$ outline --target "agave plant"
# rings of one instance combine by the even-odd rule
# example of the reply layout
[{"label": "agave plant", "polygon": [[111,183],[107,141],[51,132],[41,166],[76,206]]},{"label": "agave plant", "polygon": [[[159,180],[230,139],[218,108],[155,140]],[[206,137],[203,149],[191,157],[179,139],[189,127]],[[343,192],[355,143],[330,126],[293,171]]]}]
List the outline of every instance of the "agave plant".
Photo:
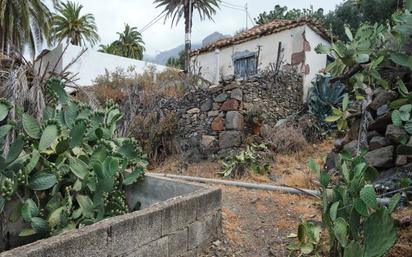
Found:
[{"label": "agave plant", "polygon": [[330,84],[331,76],[330,74],[318,74],[316,78],[312,83],[313,87],[310,88],[308,95],[308,101],[309,109],[317,118],[320,124],[324,127],[330,128],[331,124],[325,121],[326,118],[332,115],[333,109],[340,107],[345,96],[345,85],[340,82],[337,82]]},{"label": "agave plant", "polygon": [[[122,116],[117,105],[108,102],[103,110],[93,111],[89,106],[70,99],[61,80],[53,79],[48,82],[49,92],[52,96],[52,101],[45,109],[41,123],[18,106],[14,106],[4,99],[0,101],[0,149],[4,149],[5,137],[14,132],[16,136],[7,152],[2,150],[0,160],[0,211],[4,216],[11,212],[3,210],[13,206],[12,216],[7,219],[17,222],[23,222],[24,226],[19,235],[26,236],[36,234],[40,236],[56,234],[96,222],[103,218],[126,213],[134,208],[127,206],[124,192],[125,186],[132,184],[143,176],[147,162],[141,149],[133,138],[115,138],[116,125]],[[13,109],[16,113],[16,119],[10,119],[9,114]]]}]

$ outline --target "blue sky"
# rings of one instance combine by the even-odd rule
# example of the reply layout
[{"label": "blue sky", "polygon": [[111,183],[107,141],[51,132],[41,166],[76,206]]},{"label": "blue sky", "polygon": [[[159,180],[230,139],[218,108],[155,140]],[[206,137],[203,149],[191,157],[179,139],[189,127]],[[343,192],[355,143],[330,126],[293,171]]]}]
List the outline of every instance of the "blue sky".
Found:
[{"label": "blue sky", "polygon": [[[84,12],[93,13],[95,17],[101,39],[101,44],[106,44],[116,39],[116,32],[121,31],[125,22],[140,29],[160,13],[161,9],[156,9],[152,0],[73,0],[80,3],[84,6]],[[193,26],[193,41],[197,42],[201,41],[204,37],[216,31],[226,34],[232,34],[246,26],[246,16],[244,11],[229,8],[222,6],[214,18],[214,22],[210,21],[200,21],[195,14]],[[169,22],[162,19],[150,28],[143,32],[143,38],[146,44],[147,54],[153,55],[159,52],[173,48],[184,42],[184,35],[183,22],[176,27],[171,27]],[[250,16],[254,18],[261,12],[271,10],[276,4],[288,6],[290,8],[309,8],[312,4],[315,9],[322,8],[327,11],[332,9],[343,0],[246,0],[225,0],[224,2],[234,5],[244,6],[247,1]],[[249,26],[251,26],[251,21],[249,20]]]}]

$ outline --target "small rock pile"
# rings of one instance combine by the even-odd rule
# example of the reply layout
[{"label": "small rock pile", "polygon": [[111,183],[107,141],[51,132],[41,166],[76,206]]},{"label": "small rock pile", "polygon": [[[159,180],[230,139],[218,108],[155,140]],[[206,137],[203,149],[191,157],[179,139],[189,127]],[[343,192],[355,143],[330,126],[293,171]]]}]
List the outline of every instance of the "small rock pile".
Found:
[{"label": "small rock pile", "polygon": [[[405,143],[412,146],[412,137],[402,128],[397,127],[392,124],[391,113],[389,106],[390,103],[397,98],[396,92],[377,89],[374,94],[372,103],[368,106],[373,117],[373,121],[369,122],[367,138],[369,151],[366,155],[365,158],[371,166],[373,166],[381,173],[375,183],[375,187],[384,191],[392,190],[399,187],[399,183],[402,178],[412,178],[412,156],[402,155],[397,155],[396,149],[400,144]],[[359,129],[360,120],[356,120],[353,125],[350,132],[342,139],[335,140],[335,153],[343,149],[355,154],[357,149],[358,143],[357,137]]]}]

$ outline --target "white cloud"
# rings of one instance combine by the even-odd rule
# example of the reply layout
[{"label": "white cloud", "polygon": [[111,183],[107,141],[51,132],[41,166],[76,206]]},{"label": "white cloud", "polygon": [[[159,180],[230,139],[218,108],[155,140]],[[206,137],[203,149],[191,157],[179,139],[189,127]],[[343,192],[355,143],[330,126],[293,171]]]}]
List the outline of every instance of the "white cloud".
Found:
[{"label": "white cloud", "polygon": [[[160,13],[162,9],[156,9],[153,0],[75,0],[84,6],[83,12],[92,13],[95,17],[98,28],[98,32],[101,37],[101,43],[106,44],[111,42],[117,38],[116,32],[123,30],[124,23],[128,23],[132,26],[136,26],[139,30]],[[193,41],[198,42],[211,33],[218,31],[224,34],[232,34],[236,31],[245,27],[245,12],[228,8],[222,6],[214,18],[214,22],[210,21],[200,21],[195,13],[193,28]],[[153,54],[176,47],[184,42],[184,32],[183,21],[176,27],[171,27],[168,19],[165,24],[163,19],[162,19],[143,33],[143,38],[146,44],[147,54]],[[297,1],[283,0],[248,0],[249,13],[252,18],[256,17],[260,12],[266,11],[270,11],[276,4],[289,6],[289,8],[308,8],[311,4],[315,9],[320,8],[327,10],[333,9],[335,5],[343,0],[301,0]],[[227,2],[237,5],[245,5],[245,0],[224,0]],[[251,23],[249,20],[249,27]]]}]

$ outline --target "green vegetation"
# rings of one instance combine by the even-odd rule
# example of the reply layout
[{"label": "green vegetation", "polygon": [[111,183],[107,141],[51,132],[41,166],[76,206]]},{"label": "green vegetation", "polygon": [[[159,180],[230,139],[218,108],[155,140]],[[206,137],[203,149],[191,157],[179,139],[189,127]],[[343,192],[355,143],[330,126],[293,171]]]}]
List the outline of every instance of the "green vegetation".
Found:
[{"label": "green vegetation", "polygon": [[257,145],[246,146],[246,150],[242,150],[239,154],[227,157],[223,162],[222,160],[223,170],[220,174],[226,177],[230,176],[235,177],[243,175],[250,170],[255,174],[266,174],[269,170],[269,162],[265,160],[264,156],[259,152],[266,150],[266,146],[262,145],[256,146]]},{"label": "green vegetation", "polygon": [[[390,106],[394,112],[392,113],[393,125],[400,127],[404,127],[410,135],[412,131],[409,127],[412,122],[410,118],[411,109],[410,102],[412,95],[399,77],[396,83],[391,84],[381,76],[380,71],[381,67],[395,64],[406,68],[410,73],[412,70],[412,66],[410,62],[412,58],[408,53],[409,52],[407,43],[412,34],[410,27],[412,23],[412,14],[407,10],[402,13],[395,13],[393,17],[394,26],[389,29],[382,25],[361,25],[354,36],[348,26],[345,29],[349,42],[345,43],[339,41],[328,47],[320,45],[315,49],[320,53],[328,53],[337,57],[335,61],[327,66],[326,71],[331,73],[334,78],[330,81],[343,81],[347,87],[349,94],[340,108],[335,108],[332,115],[327,117],[326,121],[333,122],[337,121],[347,124],[352,117],[358,113],[362,103],[368,103],[371,101],[373,90],[379,87],[386,89],[393,89],[399,92],[400,98],[394,101]],[[348,109],[348,103],[352,103],[354,108]],[[348,126],[340,126],[340,129],[346,129]],[[366,111],[363,106],[361,112]]]},{"label": "green vegetation", "polygon": [[276,19],[281,19],[292,20],[304,17],[312,19],[322,24],[327,29],[331,31],[332,35],[336,36],[341,40],[346,40],[344,25],[346,25],[355,30],[356,30],[363,24],[367,23],[372,24],[377,23],[384,24],[391,19],[391,15],[397,10],[402,8],[402,1],[394,0],[369,0],[367,1],[345,1],[337,6],[334,10],[326,14],[322,8],[315,10],[312,7],[308,9],[294,9],[290,10],[285,6],[276,5],[272,11],[259,14],[255,21],[259,25],[264,24]]},{"label": "green vegetation", "polygon": [[45,4],[40,0],[17,1],[13,0],[0,0],[0,52],[9,53],[16,50],[22,52],[25,45],[28,45],[32,53],[35,54],[36,46],[40,45],[44,41],[49,41],[50,23],[51,13]]},{"label": "green vegetation", "polygon": [[[0,128],[0,149],[4,149],[0,158],[0,188],[1,194],[0,199],[1,213],[5,214],[4,209],[12,208],[10,216],[5,218],[12,222],[24,222],[24,227],[20,232],[20,237],[38,234],[42,236],[53,235],[94,223],[104,218],[121,214],[134,210],[135,206],[126,206],[124,187],[134,183],[143,176],[147,161],[136,141],[129,138],[119,138],[115,137],[117,124],[122,115],[116,104],[108,102],[103,110],[93,111],[90,106],[71,100],[67,94],[61,81],[53,78],[48,84],[48,93],[52,96],[40,122],[26,112],[19,106],[15,106],[3,99],[0,103],[0,120],[3,124]],[[6,137],[15,137],[9,147],[5,147]],[[16,119],[10,120],[10,112],[16,112]]]},{"label": "green vegetation", "polygon": [[[345,85],[339,82],[330,83],[331,77],[329,74],[318,74],[316,78],[312,83],[314,85],[310,89],[308,95],[308,104],[310,112],[314,114],[317,118],[322,127],[326,128],[330,128],[331,124],[325,121],[326,118],[332,114],[336,107],[340,106],[344,97],[345,89]],[[338,125],[342,126],[345,124],[340,124]]]},{"label": "green vegetation", "polygon": [[268,12],[264,12],[258,15],[258,17],[254,19],[257,25],[262,25],[277,19],[288,20],[294,20],[299,18],[306,17],[319,21],[323,21],[325,17],[324,14],[324,10],[321,8],[315,11],[312,5],[309,9],[303,8],[305,9],[296,9],[288,10],[288,7],[286,6],[275,5],[274,9]]},{"label": "green vegetation", "polygon": [[332,34],[337,36],[340,40],[346,40],[344,26],[347,25],[354,30],[357,30],[361,25],[366,23],[373,24],[377,23],[384,24],[391,20],[391,16],[394,12],[402,7],[402,1],[394,0],[369,0],[365,1],[357,1],[357,4],[353,1],[345,1],[325,16],[324,23],[325,28],[332,30]]},{"label": "green vegetation", "polygon": [[181,51],[178,56],[179,57],[170,57],[167,61],[166,66],[179,69],[184,69],[185,57],[185,52],[183,51]]},{"label": "green vegetation", "polygon": [[[342,153],[340,156],[340,162],[338,166],[338,170],[343,178],[339,184],[331,185],[331,179],[326,170],[321,172],[320,168],[313,160],[309,162],[309,166],[316,174],[321,184],[322,214],[322,222],[328,231],[329,239],[329,256],[336,256],[355,257],[359,256],[370,257],[379,257],[384,255],[394,244],[396,240],[396,231],[394,221],[391,214],[395,209],[400,199],[400,194],[396,194],[391,198],[388,206],[380,206],[377,200],[377,196],[372,183],[378,173],[373,167],[369,166],[363,157],[366,151],[364,152],[354,158],[350,153]],[[334,186],[329,193],[329,186]],[[313,245],[314,241],[309,243]]]},{"label": "green vegetation", "polygon": [[312,222],[302,221],[298,228],[298,242],[288,245],[288,248],[291,252],[289,256],[305,256],[310,255],[316,257],[322,256],[318,254],[320,238],[322,229],[320,225],[315,224]]},{"label": "green vegetation", "polygon": [[96,27],[94,16],[90,13],[83,15],[80,14],[84,6],[70,1],[65,2],[67,3],[61,3],[56,6],[56,9],[58,13],[53,15],[52,24],[52,35],[54,41],[60,42],[66,40],[72,44],[80,46],[85,45],[87,41],[93,47],[100,39],[97,33],[97,25]]},{"label": "green vegetation", "polygon": [[[350,127],[354,117],[361,116],[361,121],[358,138],[366,138],[365,118],[369,113],[368,107],[372,100],[373,93],[377,90],[390,90],[399,92],[398,98],[388,105],[392,112],[392,122],[394,126],[401,127],[410,135],[412,134],[411,103],[412,95],[407,88],[408,78],[412,71],[412,58],[409,44],[412,33],[412,0],[406,0],[405,9],[394,13],[391,20],[392,26],[361,24],[354,35],[348,26],[344,27],[347,43],[338,41],[329,46],[318,46],[316,50],[320,53],[327,53],[336,57],[335,61],[329,65],[325,70],[331,74],[329,86],[337,82],[345,84],[347,92],[339,105],[329,104],[333,114],[323,119],[324,121],[337,124],[338,129],[343,131]],[[378,203],[378,197],[372,184],[379,171],[368,165],[364,157],[369,150],[360,148],[360,152],[355,156],[344,150],[340,153],[337,166],[340,176],[333,181],[327,171],[321,171],[320,167],[312,160],[308,166],[317,174],[320,184],[322,211],[322,223],[326,227],[329,238],[329,256],[338,256],[349,257],[353,256],[374,257],[384,256],[393,246],[397,238],[395,225],[391,214],[396,208],[401,197],[399,193],[392,196],[388,205],[384,207]],[[316,250],[316,241],[304,241],[305,245],[292,247],[299,256],[319,256]],[[407,138],[401,139],[397,149],[397,155],[408,155],[412,153],[412,147],[406,145]],[[386,79],[382,72],[389,67],[391,68],[391,79]],[[401,78],[398,74],[404,74]]]},{"label": "green vegetation", "polygon": [[112,54],[129,58],[135,59],[142,60],[145,49],[144,44],[141,33],[137,31],[137,27],[131,27],[127,24],[125,24],[124,32],[118,32],[119,39],[107,45],[100,45],[101,49],[98,51],[105,53]]}]

